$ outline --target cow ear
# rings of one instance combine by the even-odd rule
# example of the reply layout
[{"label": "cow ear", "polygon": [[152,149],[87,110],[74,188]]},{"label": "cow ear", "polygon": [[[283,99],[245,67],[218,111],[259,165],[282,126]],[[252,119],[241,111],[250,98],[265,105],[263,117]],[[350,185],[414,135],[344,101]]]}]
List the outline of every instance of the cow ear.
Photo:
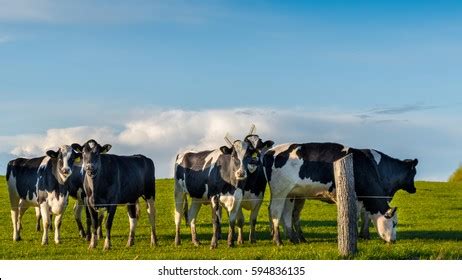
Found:
[{"label": "cow ear", "polygon": [[389,209],[388,210],[385,214],[385,216],[384,214],[385,218],[390,219],[396,214],[397,208],[398,207],[394,207]]},{"label": "cow ear", "polygon": [[104,154],[108,152],[112,147],[112,145],[108,144],[107,144],[103,146],[101,150],[101,154]]},{"label": "cow ear", "polygon": [[413,162],[414,167],[418,165],[418,159],[414,159]]},{"label": "cow ear", "polygon": [[80,144],[74,143],[70,146],[74,149],[72,150],[76,151],[78,153],[82,153],[83,148]]},{"label": "cow ear", "polygon": [[231,154],[232,152],[232,148],[230,148],[226,146],[222,146],[221,148],[220,146],[220,151],[224,154]]},{"label": "cow ear", "polygon": [[274,141],[268,140],[263,143],[263,148],[269,149],[272,148],[273,144],[274,146]]},{"label": "cow ear", "polygon": [[48,156],[52,158],[57,158],[59,154],[58,152],[52,150],[49,150],[46,152],[47,156]]}]

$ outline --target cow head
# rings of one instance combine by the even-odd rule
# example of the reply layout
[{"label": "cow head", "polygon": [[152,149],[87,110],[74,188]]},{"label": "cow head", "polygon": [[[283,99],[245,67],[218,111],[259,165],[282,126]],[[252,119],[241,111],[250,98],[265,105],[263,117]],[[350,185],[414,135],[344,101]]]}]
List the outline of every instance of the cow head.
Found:
[{"label": "cow head", "polygon": [[404,177],[401,188],[411,194],[416,193],[416,190],[414,182],[414,178],[416,174],[416,167],[418,163],[418,159],[410,160],[412,159],[406,159],[408,160],[404,160],[404,161],[406,168],[406,174]]},{"label": "cow head", "polygon": [[220,149],[223,154],[231,155],[231,169],[234,170],[234,176],[237,181],[244,181],[247,177],[247,173],[248,165],[252,158],[252,150],[248,148],[250,147],[247,142],[239,140],[235,140],[232,144],[230,149],[228,146],[222,146]]},{"label": "cow head", "polygon": [[371,216],[373,222],[376,226],[379,236],[385,241],[390,243],[396,241],[396,227],[398,222],[397,217],[397,207],[392,207],[394,208],[389,208],[385,214],[378,213]]},{"label": "cow head", "polygon": [[270,140],[263,142],[258,135],[252,134],[250,134],[245,137],[244,141],[247,142],[250,147],[252,154],[252,159],[250,163],[248,165],[248,169],[250,173],[254,173],[257,169],[261,162],[262,155],[264,155],[274,144],[274,142]]},{"label": "cow head", "polygon": [[59,176],[63,183],[72,175],[72,169],[75,163],[80,161],[82,154],[71,147],[67,145],[62,145],[57,151],[49,150],[46,153],[49,157],[57,160],[56,170]]},{"label": "cow head", "polygon": [[110,150],[112,146],[108,144],[102,146],[92,139],[88,141],[82,146],[78,144],[73,144],[72,147],[76,150],[82,153],[83,161],[83,168],[87,176],[94,179],[97,175],[101,167],[101,154],[105,154]]}]

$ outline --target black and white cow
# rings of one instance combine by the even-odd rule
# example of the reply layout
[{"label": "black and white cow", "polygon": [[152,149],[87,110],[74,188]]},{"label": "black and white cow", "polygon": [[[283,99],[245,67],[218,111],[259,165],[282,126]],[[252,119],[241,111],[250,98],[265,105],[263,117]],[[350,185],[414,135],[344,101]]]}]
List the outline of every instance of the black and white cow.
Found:
[{"label": "black and white cow", "polygon": [[[418,163],[417,159],[412,160],[412,159],[401,160],[393,158],[379,151],[371,149],[360,149],[364,154],[371,159],[377,170],[385,196],[388,200],[390,202],[394,195],[399,190],[403,190],[413,195],[416,191],[414,183],[414,179],[416,172],[416,167]],[[302,232],[300,224],[300,216],[305,200],[306,199],[298,199],[294,201],[293,223],[295,232],[298,234],[298,239],[303,242],[305,239]],[[365,211],[364,207],[361,207],[361,225],[360,236],[365,239],[369,239],[370,237],[369,229],[370,223],[369,215]],[[331,197],[333,200],[327,200],[327,202],[335,203],[335,197]]]},{"label": "black and white cow", "polygon": [[[82,169],[81,155],[79,152],[79,157],[75,161],[72,169],[72,173],[66,182],[67,188],[68,186],[69,196],[75,199],[76,201],[73,207],[73,211],[78,230],[80,236],[85,238],[89,241],[91,237],[91,220],[89,212],[86,206],[86,196],[83,187],[84,173]],[[37,231],[40,231],[41,215],[39,207],[35,207],[36,213],[36,227]],[[82,211],[85,210],[86,216],[86,231],[84,228],[82,222]],[[101,228],[100,226],[98,229],[98,237],[101,238],[102,237]],[[102,214],[99,219],[101,227],[101,222],[104,217]],[[39,180],[44,180],[41,176]]]},{"label": "black and white cow", "polygon": [[245,137],[244,141],[248,143],[254,149],[254,153],[252,154],[252,158],[248,165],[248,174],[246,182],[244,185],[243,193],[243,197],[237,218],[238,234],[238,238],[237,240],[239,244],[243,244],[243,232],[244,216],[242,212],[242,208],[250,211],[250,225],[249,240],[252,244],[256,242],[255,233],[255,228],[258,214],[262,204],[266,188],[267,182],[264,172],[263,163],[263,156],[274,144],[274,142],[270,140],[263,142],[258,135],[250,134]]},{"label": "black and white cow", "polygon": [[151,246],[156,245],[157,241],[155,226],[155,217],[156,211],[154,203],[155,197],[155,173],[153,161],[143,155],[125,156],[106,154],[112,146],[108,144],[102,146],[92,139],[88,141],[82,146],[74,143],[73,148],[82,153],[83,161],[83,169],[85,173],[83,183],[86,195],[88,210],[90,211],[92,223],[92,233],[89,248],[95,248],[97,245],[98,209],[106,209],[108,213],[106,223],[106,237],[103,249],[108,250],[111,246],[111,229],[117,205],[126,204],[128,212],[130,225],[130,231],[127,246],[134,246],[135,230],[139,213],[138,204],[138,199],[141,197],[147,201],[147,210],[151,227]]},{"label": "black and white cow", "polygon": [[[333,162],[349,154],[353,154],[355,183],[355,189],[359,200],[370,215],[376,227],[381,238],[388,242],[396,240],[396,230],[397,220],[396,209],[389,206],[386,192],[374,161],[364,151],[333,143],[308,143],[304,144],[287,144],[279,145],[269,150],[264,157],[265,172],[270,186],[271,194],[270,212],[273,225],[273,239],[276,244],[281,245],[279,228],[281,217],[291,242],[298,243],[297,235],[293,231],[292,225],[294,201],[308,197],[319,197],[327,200],[334,197],[335,184],[333,174]],[[413,176],[411,176],[412,182],[408,183],[413,185]]]},{"label": "black and white cow", "polygon": [[48,230],[51,223],[50,212],[55,214],[55,235],[54,240],[56,244],[60,244],[60,230],[63,214],[68,203],[69,190],[68,179],[72,176],[74,161],[79,159],[80,154],[73,150],[70,146],[64,145],[57,151],[49,150],[46,156],[30,159],[19,158],[11,161],[8,164],[6,177],[8,186],[11,208],[11,215],[13,226],[13,240],[18,241],[20,240],[21,219],[26,210],[30,207],[40,207],[41,216],[43,217],[43,230],[42,245],[48,244]]},{"label": "black and white cow", "polygon": [[248,174],[248,165],[252,158],[254,151],[247,142],[237,140],[232,143],[232,148],[224,146],[216,150],[196,152],[187,152],[178,154],[176,158],[174,175],[175,185],[175,223],[176,229],[175,244],[180,245],[180,222],[185,207],[186,197],[188,193],[192,200],[188,215],[191,229],[192,241],[194,245],[198,246],[199,242],[196,232],[196,216],[202,204],[211,204],[212,208],[212,212],[213,234],[211,244],[211,248],[217,248],[219,222],[219,207],[220,203],[228,212],[229,220],[228,246],[234,246],[234,233],[236,220],[238,212],[243,196],[243,190]]}]

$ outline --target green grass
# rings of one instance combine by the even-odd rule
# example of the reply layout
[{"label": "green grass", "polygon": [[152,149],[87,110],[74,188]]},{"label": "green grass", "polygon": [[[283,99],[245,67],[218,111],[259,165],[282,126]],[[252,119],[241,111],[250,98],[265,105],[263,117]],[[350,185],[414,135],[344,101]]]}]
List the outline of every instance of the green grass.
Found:
[{"label": "green grass", "polygon": [[[2,227],[0,234],[0,250],[2,259],[187,259],[338,259],[336,239],[336,207],[319,201],[310,201],[306,203],[302,216],[304,232],[310,243],[293,245],[286,241],[283,247],[275,247],[269,239],[268,219],[266,210],[269,191],[259,216],[257,244],[246,243],[234,248],[228,248],[224,240],[220,240],[218,249],[210,251],[209,246],[211,235],[210,208],[203,205],[198,218],[198,234],[203,244],[197,248],[191,244],[189,230],[183,223],[182,228],[182,246],[174,247],[173,194],[173,181],[169,179],[157,180],[157,227],[159,246],[150,249],[148,219],[144,203],[142,203],[143,211],[138,225],[135,246],[131,248],[125,248],[128,235],[128,219],[125,207],[118,207],[112,233],[113,248],[107,252],[102,251],[103,242],[99,242],[97,250],[87,250],[87,242],[79,237],[71,210],[74,201],[71,201],[64,218],[62,229],[62,244],[56,246],[53,242],[53,233],[50,234],[50,245],[41,246],[41,233],[35,232],[35,217],[33,209],[29,209],[23,220],[22,242],[13,242],[9,200],[4,177],[0,177],[0,200],[1,204],[0,223]],[[399,207],[398,242],[391,245],[384,244],[377,236],[375,229],[371,228],[372,239],[368,241],[359,240],[359,252],[354,259],[462,259],[462,184],[417,182],[417,194],[411,195],[399,191],[392,204]],[[247,224],[244,231],[248,234]],[[227,229],[224,223],[224,234]]]}]

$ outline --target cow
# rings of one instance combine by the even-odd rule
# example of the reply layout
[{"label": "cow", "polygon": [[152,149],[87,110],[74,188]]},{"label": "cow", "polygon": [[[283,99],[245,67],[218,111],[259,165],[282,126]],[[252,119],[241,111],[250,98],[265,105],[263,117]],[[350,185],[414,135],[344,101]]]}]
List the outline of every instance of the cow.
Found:
[{"label": "cow", "polygon": [[248,165],[248,174],[246,182],[243,189],[243,197],[237,217],[238,235],[237,241],[239,245],[243,243],[243,232],[244,216],[242,212],[242,208],[250,211],[250,226],[249,239],[250,243],[256,243],[255,232],[255,228],[258,214],[262,204],[266,188],[267,182],[264,172],[263,165],[263,157],[267,150],[271,148],[274,144],[274,142],[270,140],[264,142],[255,134],[249,134],[243,139],[256,151],[252,154],[252,158]]},{"label": "cow", "polygon": [[[73,212],[79,234],[82,237],[87,239],[87,241],[90,241],[91,233],[90,235],[91,221],[89,212],[86,206],[86,196],[83,188],[83,184],[84,174],[82,168],[81,158],[81,154],[79,154],[75,161],[72,169],[72,173],[66,183],[69,192],[69,196],[75,199],[76,201],[73,207]],[[40,227],[41,215],[39,207],[35,207],[36,215],[36,230],[40,232]],[[82,222],[82,212],[85,208],[86,220],[86,231],[84,228]],[[102,238],[101,228],[99,225],[98,232],[98,237]],[[99,223],[101,226],[101,221],[105,217],[101,215],[99,218]],[[43,181],[43,176],[38,179]],[[50,229],[52,228],[50,223]]]},{"label": "cow", "polygon": [[155,227],[155,217],[156,211],[154,203],[155,197],[155,173],[154,164],[152,160],[142,155],[124,156],[115,155],[106,153],[113,147],[109,144],[102,146],[92,139],[81,145],[75,143],[72,147],[76,150],[82,153],[83,161],[84,179],[83,184],[86,195],[87,207],[90,213],[92,225],[92,230],[89,249],[96,248],[97,244],[98,214],[99,210],[103,209],[107,210],[106,231],[106,236],[103,249],[108,251],[111,247],[111,229],[117,205],[126,204],[129,218],[130,228],[127,247],[134,246],[135,230],[139,214],[138,201],[140,197],[146,200],[151,228],[151,246],[157,245],[157,239]]},{"label": "cow", "polygon": [[46,156],[31,159],[19,158],[13,160],[8,163],[6,176],[11,206],[11,215],[13,226],[13,240],[17,241],[21,240],[20,232],[21,228],[21,219],[27,209],[32,206],[40,208],[41,215],[43,218],[43,228],[42,245],[48,244],[48,230],[51,223],[50,212],[55,214],[55,233],[54,240],[56,244],[60,244],[60,229],[64,212],[68,203],[69,189],[68,181],[73,174],[73,166],[75,161],[78,161],[81,155],[69,146],[65,144],[56,151],[51,150],[47,151]]},{"label": "cow", "polygon": [[[349,154],[353,155],[355,183],[355,190],[359,201],[370,215],[376,227],[381,238],[387,242],[392,242],[396,240],[396,228],[397,222],[396,207],[392,208],[388,205],[387,193],[384,188],[375,163],[364,151],[348,147],[335,143],[315,143],[295,144],[289,143],[274,147],[267,152],[264,158],[265,173],[269,183],[271,192],[270,213],[273,225],[273,241],[278,245],[282,245],[279,230],[279,223],[282,217],[286,231],[292,243],[298,243],[297,234],[294,233],[292,224],[294,201],[301,198],[312,197],[318,197],[328,200],[334,198],[335,185],[333,173],[333,162]],[[413,161],[412,168],[415,176],[415,166],[418,161]],[[412,180],[409,184],[413,184],[413,175]]]},{"label": "cow", "polygon": [[212,215],[213,233],[211,243],[211,250],[217,247],[218,234],[220,223],[219,205],[221,204],[227,211],[229,216],[229,227],[227,243],[229,247],[234,246],[234,237],[237,214],[243,197],[243,190],[248,174],[248,165],[252,158],[252,154],[255,152],[247,142],[239,140],[231,141],[229,137],[225,137],[231,147],[223,146],[218,149],[198,152],[186,152],[178,154],[176,158],[174,174],[175,218],[176,235],[175,236],[175,245],[180,245],[180,223],[185,206],[187,194],[191,197],[191,205],[188,214],[192,241],[195,246],[199,246],[200,243],[197,237],[196,230],[196,216],[202,204],[211,204],[212,208]]},{"label": "cow", "polygon": [[[385,196],[388,200],[390,202],[394,195],[399,190],[403,190],[411,194],[417,193],[414,183],[414,178],[416,174],[416,167],[418,163],[418,159],[411,159],[401,160],[393,158],[379,151],[372,149],[360,149],[368,158],[370,158],[377,170]],[[293,221],[294,229],[300,241],[305,242],[300,224],[300,216],[305,200],[306,199],[296,199],[294,203]],[[370,221],[368,213],[367,214],[363,206],[360,210],[361,219],[360,236],[364,239],[369,239],[370,235],[369,231]],[[335,203],[335,197],[331,197],[333,199],[326,201],[330,203]]]}]

